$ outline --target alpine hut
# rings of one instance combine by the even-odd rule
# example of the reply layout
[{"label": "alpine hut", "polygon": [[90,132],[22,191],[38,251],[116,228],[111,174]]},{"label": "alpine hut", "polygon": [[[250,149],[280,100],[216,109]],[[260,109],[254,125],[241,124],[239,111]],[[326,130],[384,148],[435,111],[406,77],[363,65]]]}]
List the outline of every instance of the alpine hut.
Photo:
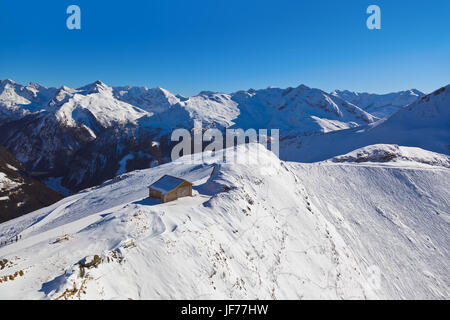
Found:
[{"label": "alpine hut", "polygon": [[176,177],[168,175],[164,175],[158,180],[149,186],[149,197],[161,199],[163,203],[175,200],[181,197],[192,196],[192,183],[186,180]]}]

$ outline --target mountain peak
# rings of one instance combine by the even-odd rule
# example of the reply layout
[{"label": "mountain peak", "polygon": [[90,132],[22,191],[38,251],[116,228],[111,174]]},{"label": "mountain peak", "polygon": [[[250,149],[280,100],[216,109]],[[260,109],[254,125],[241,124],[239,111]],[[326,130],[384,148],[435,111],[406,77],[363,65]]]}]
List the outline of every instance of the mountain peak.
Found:
[{"label": "mountain peak", "polygon": [[100,91],[110,90],[110,87],[101,81],[100,80],[96,80],[95,82],[89,84],[77,89],[79,91],[83,91],[87,94],[96,93],[102,92]]},{"label": "mountain peak", "polygon": [[303,84],[301,84],[295,89],[307,90],[312,89],[310,87]]},{"label": "mountain peak", "polygon": [[3,80],[2,82],[8,83],[11,84],[18,84],[13,80],[8,78],[8,79]]},{"label": "mountain peak", "polygon": [[0,87],[4,88],[5,87],[8,85],[14,85],[18,84],[14,81],[10,79],[6,79],[4,80],[0,80]]}]

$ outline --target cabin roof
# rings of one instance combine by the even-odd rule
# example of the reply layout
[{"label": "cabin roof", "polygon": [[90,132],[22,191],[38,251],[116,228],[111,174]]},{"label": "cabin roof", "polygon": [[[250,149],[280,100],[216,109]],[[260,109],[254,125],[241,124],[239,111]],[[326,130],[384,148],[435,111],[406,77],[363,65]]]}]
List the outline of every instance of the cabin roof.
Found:
[{"label": "cabin roof", "polygon": [[[160,192],[163,194],[165,194],[169,192],[177,187],[182,183],[185,182],[186,180],[176,177],[168,175],[165,175],[151,185],[148,187],[150,188]],[[190,182],[187,181],[189,184]]]}]

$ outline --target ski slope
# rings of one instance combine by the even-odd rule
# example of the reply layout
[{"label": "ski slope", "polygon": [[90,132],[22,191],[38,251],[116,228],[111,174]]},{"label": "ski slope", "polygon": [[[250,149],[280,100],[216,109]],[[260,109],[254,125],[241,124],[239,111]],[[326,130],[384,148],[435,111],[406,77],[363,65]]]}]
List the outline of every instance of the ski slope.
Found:
[{"label": "ski slope", "polygon": [[[407,167],[397,163],[332,163],[300,164],[280,161],[275,155],[257,144],[240,145],[236,150],[224,150],[200,162],[184,157],[174,162],[149,169],[127,173],[103,184],[64,199],[51,206],[0,225],[0,240],[9,239],[19,234],[21,240],[0,248],[0,260],[8,259],[0,273],[0,279],[9,278],[0,283],[0,299],[310,299],[449,298],[449,192],[450,188],[449,169],[441,166],[412,162]],[[163,204],[156,200],[147,198],[149,185],[165,173],[181,177],[194,182],[194,196]],[[228,162],[222,163],[224,151]]]}]

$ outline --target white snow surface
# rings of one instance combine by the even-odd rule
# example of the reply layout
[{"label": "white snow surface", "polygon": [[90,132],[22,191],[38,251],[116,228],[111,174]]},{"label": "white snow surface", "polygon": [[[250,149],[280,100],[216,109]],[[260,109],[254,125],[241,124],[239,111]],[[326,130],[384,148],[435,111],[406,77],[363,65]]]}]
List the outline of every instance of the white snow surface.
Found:
[{"label": "white snow surface", "polygon": [[[53,205],[0,225],[1,240],[20,235],[22,240],[0,248],[0,258],[9,260],[7,267],[0,271],[0,278],[23,270],[23,275],[0,284],[0,299],[231,299],[291,299],[326,298],[337,299],[450,298],[449,261],[449,226],[450,172],[448,168],[418,165],[405,167],[401,165],[383,166],[376,163],[333,163],[299,164],[280,161],[275,155],[257,144],[240,145],[236,151],[226,149],[200,163],[185,157],[171,163],[122,175],[99,186],[66,198]],[[194,182],[194,196],[163,204],[147,197],[149,184],[166,173]],[[225,151],[228,159],[239,158],[237,162],[221,163]],[[88,267],[91,261],[97,261],[96,267]]]}]

